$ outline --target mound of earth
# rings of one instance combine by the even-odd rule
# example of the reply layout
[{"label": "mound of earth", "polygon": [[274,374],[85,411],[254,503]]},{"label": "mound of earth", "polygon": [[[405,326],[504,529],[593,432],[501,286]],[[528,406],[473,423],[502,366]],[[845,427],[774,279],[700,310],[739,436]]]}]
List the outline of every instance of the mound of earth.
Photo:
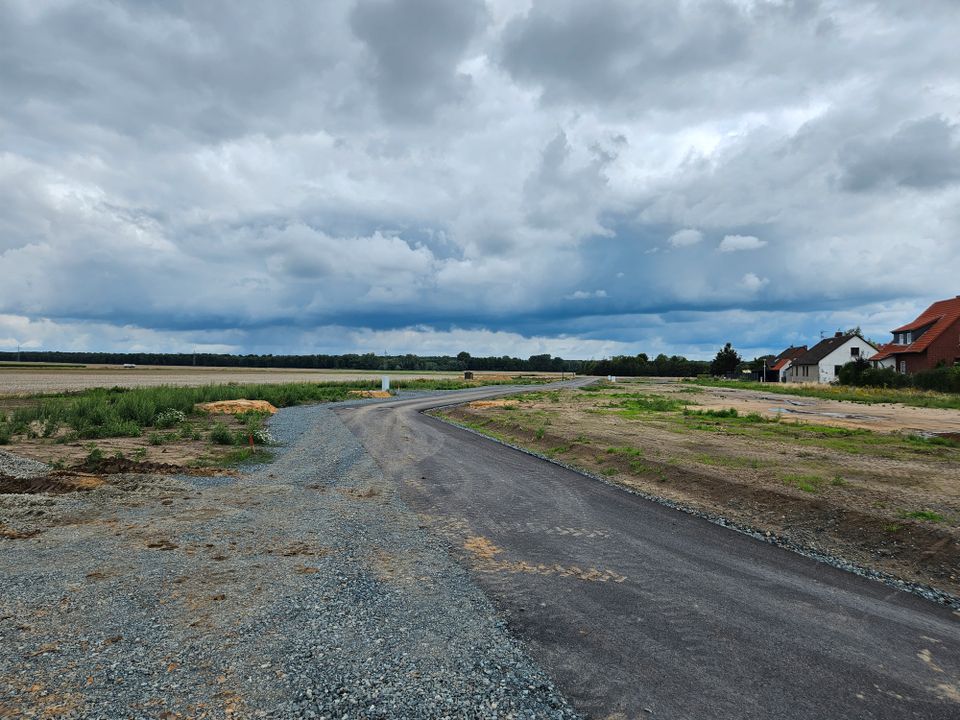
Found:
[{"label": "mound of earth", "polygon": [[348,394],[355,397],[372,398],[387,398],[391,397],[390,392],[381,390],[351,390]]},{"label": "mound of earth", "polygon": [[236,399],[232,400],[199,403],[195,406],[201,410],[212,413],[219,413],[238,414],[248,412],[267,412],[274,415],[277,411],[277,408],[267,401],[261,400]]}]

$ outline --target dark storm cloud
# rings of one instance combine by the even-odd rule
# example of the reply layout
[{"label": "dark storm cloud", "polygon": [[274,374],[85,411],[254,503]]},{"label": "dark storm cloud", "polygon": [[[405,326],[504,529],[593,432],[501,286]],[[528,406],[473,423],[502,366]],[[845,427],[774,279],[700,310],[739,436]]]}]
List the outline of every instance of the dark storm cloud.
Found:
[{"label": "dark storm cloud", "polygon": [[482,0],[459,0],[453,3],[442,0],[362,0],[353,9],[350,17],[352,30],[368,47],[373,61],[372,74],[380,101],[387,116],[394,113],[404,117],[422,118],[431,116],[438,107],[461,98],[467,89],[470,80],[457,72],[456,66],[468,44],[485,23],[486,13]]},{"label": "dark storm cloud", "polygon": [[502,59],[504,65],[516,78],[542,86],[548,98],[605,102],[646,92],[706,71],[713,72],[743,57],[751,40],[747,20],[734,3],[712,2],[691,10],[689,5],[673,2],[632,3],[621,0],[600,0],[592,3],[544,3],[535,5],[528,14],[510,22],[504,32]]},{"label": "dark storm cloud", "polygon": [[842,184],[845,189],[860,192],[885,185],[895,185],[919,189],[932,189],[960,181],[960,132],[957,125],[940,116],[936,115],[904,124],[891,137],[868,140],[859,139],[851,142],[840,151],[839,158],[842,174]]}]

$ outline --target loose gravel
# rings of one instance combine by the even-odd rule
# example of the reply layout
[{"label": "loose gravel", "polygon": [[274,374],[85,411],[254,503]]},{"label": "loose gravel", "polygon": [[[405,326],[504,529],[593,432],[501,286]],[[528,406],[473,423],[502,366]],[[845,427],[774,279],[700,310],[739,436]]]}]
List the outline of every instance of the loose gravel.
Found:
[{"label": "loose gravel", "polygon": [[284,409],[270,421],[270,431],[280,444],[273,463],[246,471],[236,478],[140,478],[155,490],[91,503],[95,492],[85,495],[71,513],[31,540],[0,540],[0,644],[0,717],[155,718],[573,718],[577,715],[511,636],[490,603],[448,554],[441,540],[431,537],[329,405]]},{"label": "loose gravel", "polygon": [[36,477],[44,474],[50,470],[49,466],[33,460],[21,457],[4,450],[0,450],[0,474],[4,474],[18,478],[25,478]]}]

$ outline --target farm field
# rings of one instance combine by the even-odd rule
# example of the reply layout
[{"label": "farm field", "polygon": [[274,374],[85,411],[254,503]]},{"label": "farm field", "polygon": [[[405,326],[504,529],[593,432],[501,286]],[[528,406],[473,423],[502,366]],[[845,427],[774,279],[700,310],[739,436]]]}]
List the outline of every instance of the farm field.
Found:
[{"label": "farm field", "polygon": [[646,381],[581,388],[531,392],[505,399],[476,402],[436,412],[444,418],[606,478],[615,483],[782,538],[786,542],[960,595],[960,411],[876,406],[798,397],[794,406],[752,390],[702,387],[672,380]]},{"label": "farm field", "polygon": [[[275,368],[240,368],[141,366],[126,368],[118,366],[90,366],[80,367],[43,365],[31,367],[21,364],[0,364],[0,396],[71,392],[98,387],[148,387],[165,385],[194,386],[224,383],[250,384],[255,383],[347,382],[379,379],[383,374],[398,379],[444,379],[463,378],[462,372],[428,372],[287,369]],[[476,379],[504,380],[520,373],[475,372]],[[560,374],[538,373],[542,377],[552,377]]]}]

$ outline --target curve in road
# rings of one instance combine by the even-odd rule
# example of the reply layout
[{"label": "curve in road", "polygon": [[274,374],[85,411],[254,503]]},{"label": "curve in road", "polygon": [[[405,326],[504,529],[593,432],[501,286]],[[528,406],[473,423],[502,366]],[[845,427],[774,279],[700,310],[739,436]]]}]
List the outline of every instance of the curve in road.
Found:
[{"label": "curve in road", "polygon": [[960,714],[960,613],[658,504],[422,415],[426,409],[521,391],[528,388],[496,388],[342,408],[338,412],[430,529],[443,535],[533,654],[581,713],[600,718],[867,718],[955,720]]}]

